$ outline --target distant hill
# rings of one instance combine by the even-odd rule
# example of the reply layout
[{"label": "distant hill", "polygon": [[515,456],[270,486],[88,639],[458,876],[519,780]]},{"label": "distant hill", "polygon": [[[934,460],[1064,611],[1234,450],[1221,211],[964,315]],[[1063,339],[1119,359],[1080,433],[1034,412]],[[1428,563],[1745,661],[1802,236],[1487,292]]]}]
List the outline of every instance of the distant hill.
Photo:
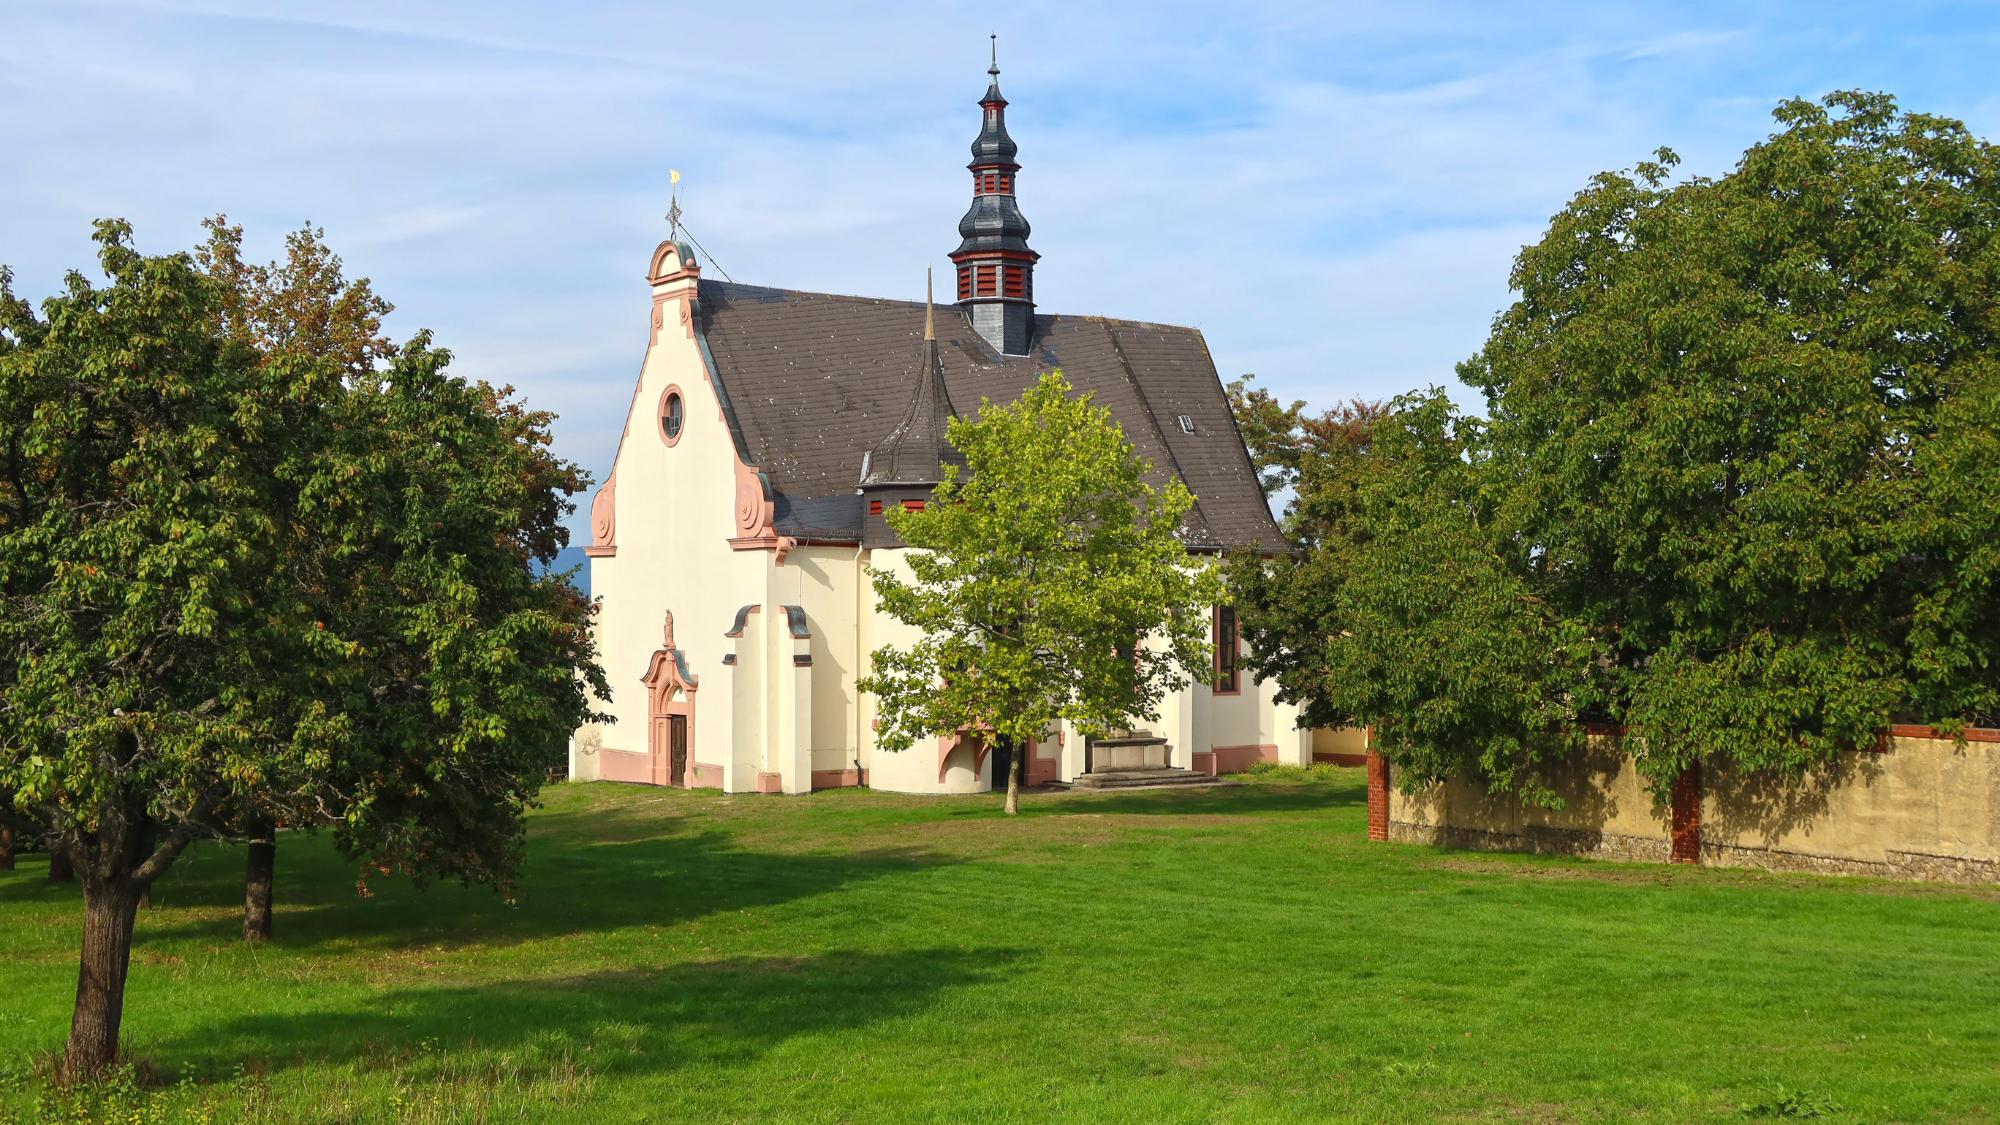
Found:
[{"label": "distant hill", "polygon": [[586,596],[590,596],[589,570],[584,564],[588,561],[582,547],[572,546],[559,551],[550,569],[558,572],[578,568],[577,573],[572,576],[572,581]]}]

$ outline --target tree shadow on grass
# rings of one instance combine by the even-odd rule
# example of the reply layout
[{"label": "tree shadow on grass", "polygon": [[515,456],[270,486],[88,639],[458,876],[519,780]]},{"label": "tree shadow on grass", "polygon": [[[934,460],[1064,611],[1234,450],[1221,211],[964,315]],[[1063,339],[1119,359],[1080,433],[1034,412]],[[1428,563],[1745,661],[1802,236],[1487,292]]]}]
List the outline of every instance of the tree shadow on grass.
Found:
[{"label": "tree shadow on grass", "polygon": [[[501,946],[553,936],[685,923],[701,916],[785,903],[869,881],[962,862],[951,856],[904,847],[855,853],[765,852],[744,849],[731,834],[682,817],[650,817],[607,811],[540,817],[517,900],[510,902],[489,889],[440,885],[419,891],[403,879],[378,878],[370,898],[354,891],[354,869],[323,839],[285,837],[281,844],[274,945],[303,950],[346,947]],[[169,891],[175,906],[233,906],[241,901],[241,851],[217,848],[192,872],[183,872]],[[141,925],[141,942],[234,938],[239,924],[233,916],[214,917]]]},{"label": "tree shadow on grass", "polygon": [[420,1078],[462,1063],[465,1054],[505,1055],[509,1065],[530,1069],[581,1066],[599,1075],[654,1073],[707,1064],[737,1067],[793,1037],[828,1031],[845,1032],[922,1013],[947,989],[1001,980],[1027,952],[1013,949],[922,948],[887,952],[835,951],[800,957],[733,958],[656,969],[634,968],[543,979],[490,982],[473,986],[400,989],[373,994],[364,1008],[347,1006],[245,1016],[143,1048],[196,1073],[226,1074],[242,1062],[254,1071],[346,1063]]},{"label": "tree shadow on grass", "polygon": [[1021,807],[1024,813],[1061,815],[1079,813],[1133,815],[1229,815],[1252,816],[1264,814],[1321,811],[1366,805],[1365,789],[1314,784],[1294,785],[1260,783],[1231,786],[1150,789],[1123,793],[1098,794],[1074,792],[1024,797]]}]

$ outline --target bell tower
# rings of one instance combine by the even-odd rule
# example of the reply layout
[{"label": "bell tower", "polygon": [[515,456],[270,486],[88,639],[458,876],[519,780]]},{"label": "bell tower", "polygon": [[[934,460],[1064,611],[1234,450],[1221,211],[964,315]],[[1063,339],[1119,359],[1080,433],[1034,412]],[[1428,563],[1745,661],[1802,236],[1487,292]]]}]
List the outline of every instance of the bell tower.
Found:
[{"label": "bell tower", "polygon": [[979,103],[982,109],[982,128],[972,146],[973,201],[957,227],[963,241],[950,256],[956,268],[957,302],[974,330],[996,351],[1011,355],[1027,355],[1033,330],[1033,270],[1040,256],[1026,245],[1031,227],[1019,209],[1015,194],[1017,147],[1007,133],[1004,114],[1007,103],[998,86],[997,39],[994,35],[989,87]]}]

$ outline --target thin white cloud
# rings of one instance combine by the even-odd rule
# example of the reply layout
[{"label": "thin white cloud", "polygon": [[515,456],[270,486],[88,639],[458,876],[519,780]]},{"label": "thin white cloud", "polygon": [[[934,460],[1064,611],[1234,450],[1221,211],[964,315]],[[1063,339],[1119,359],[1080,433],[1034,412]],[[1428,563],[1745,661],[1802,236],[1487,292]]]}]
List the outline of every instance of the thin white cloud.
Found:
[{"label": "thin white cloud", "polygon": [[1898,14],[1860,4],[1768,18],[1721,1],[1672,6],[1564,0],[1525,18],[1513,5],[1377,0],[1332,5],[1196,3],[816,6],[472,3],[33,3],[0,1],[0,112],[10,124],[10,169],[0,177],[0,252],[26,294],[54,290],[64,268],[89,262],[88,220],[111,213],[133,218],[148,249],[191,245],[201,216],[227,210],[264,254],[308,218],[396,305],[394,332],[433,327],[467,372],[509,383],[560,414],[558,450],[603,474],[623,420],[648,316],[641,270],[663,227],[667,167],[681,168],[689,225],[736,279],[782,286],[910,297],[955,243],[989,30],[998,30],[1014,134],[1023,147],[1022,200],[1044,260],[1036,281],[1045,308],[1199,325],[1226,377],[1249,369],[1285,392],[1321,401],[1448,381],[1504,302],[1509,259],[1592,174],[1673,145],[1693,171],[1720,172],[1767,130],[1774,97],[1866,83],[1931,84],[1907,105],[2000,125],[1978,35],[1924,37]]},{"label": "thin white cloud", "polygon": [[1646,40],[1626,50],[1621,57],[1629,61],[1711,50],[1744,41],[1750,34],[1749,28],[1707,30],[1681,30]]}]

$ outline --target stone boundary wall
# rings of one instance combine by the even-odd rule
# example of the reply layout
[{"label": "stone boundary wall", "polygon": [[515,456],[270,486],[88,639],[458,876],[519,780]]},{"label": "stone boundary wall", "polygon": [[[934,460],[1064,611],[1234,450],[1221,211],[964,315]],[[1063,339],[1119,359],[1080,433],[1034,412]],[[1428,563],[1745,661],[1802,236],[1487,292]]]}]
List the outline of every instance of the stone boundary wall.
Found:
[{"label": "stone boundary wall", "polygon": [[2000,882],[2000,730],[1971,730],[1962,744],[1926,727],[1896,727],[1873,749],[1842,754],[1830,768],[1794,784],[1717,767],[1691,769],[1663,793],[1653,794],[1611,734],[1592,734],[1586,753],[1553,785],[1566,801],[1563,809],[1543,810],[1457,780],[1408,795],[1394,786],[1387,762],[1370,753],[1370,837],[1464,848],[1724,866],[1968,883]]}]

